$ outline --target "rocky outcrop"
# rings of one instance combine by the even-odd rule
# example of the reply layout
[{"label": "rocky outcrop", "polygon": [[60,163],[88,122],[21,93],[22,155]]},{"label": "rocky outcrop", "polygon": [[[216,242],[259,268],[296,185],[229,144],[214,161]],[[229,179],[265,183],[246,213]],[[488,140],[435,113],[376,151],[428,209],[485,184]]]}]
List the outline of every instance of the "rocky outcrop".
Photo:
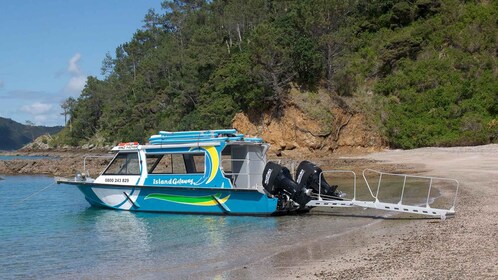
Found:
[{"label": "rocky outcrop", "polygon": [[[39,154],[41,153],[27,153],[5,154],[3,155],[20,156],[25,156],[18,159],[6,160],[0,160],[0,174],[15,174],[19,175],[24,174],[43,174],[57,176],[73,176],[78,172],[82,173],[86,170],[93,177],[97,176],[107,165],[112,157],[110,154],[90,153],[86,153],[83,151],[78,152],[54,152]],[[86,164],[84,169],[83,162],[86,157]]]},{"label": "rocky outcrop", "polygon": [[245,134],[261,137],[271,145],[270,151],[279,156],[299,156],[303,153],[324,154],[332,153],[343,154],[369,152],[379,150],[385,146],[377,128],[373,127],[370,121],[362,113],[351,110],[344,105],[338,104],[325,96],[318,96],[316,104],[307,104],[291,102],[275,118],[275,112],[266,112],[260,115],[252,116],[240,112],[233,118],[233,127]]}]

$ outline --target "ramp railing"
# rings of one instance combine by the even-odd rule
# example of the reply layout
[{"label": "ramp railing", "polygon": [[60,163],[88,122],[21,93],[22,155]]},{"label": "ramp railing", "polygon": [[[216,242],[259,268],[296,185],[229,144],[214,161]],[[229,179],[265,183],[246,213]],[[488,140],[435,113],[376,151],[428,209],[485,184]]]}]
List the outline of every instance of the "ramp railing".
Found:
[{"label": "ramp railing", "polygon": [[[456,200],[459,188],[459,183],[456,179],[413,175],[389,173],[369,169],[365,169],[362,174],[369,194],[374,201],[364,200],[357,200],[357,186],[356,175],[353,171],[333,170],[326,170],[321,173],[319,179],[319,186],[324,175],[328,173],[351,173],[353,177],[353,195],[352,199],[347,199],[343,198],[326,196],[320,194],[320,188],[315,200],[310,201],[307,205],[317,207],[359,207],[390,211],[424,215],[439,217],[443,220],[449,215],[455,214]],[[406,203],[407,197],[406,198],[407,180],[428,180],[427,193],[423,203],[409,204]],[[388,176],[400,178],[402,182],[401,186],[401,193],[398,200],[396,197],[391,197],[396,203],[381,200],[379,196],[384,177]],[[441,182],[445,185],[449,185],[452,195],[445,195],[445,197],[450,197],[451,205],[450,209],[442,208],[434,208],[430,205],[437,199],[430,196],[433,190],[435,181]],[[377,175],[377,186],[376,190],[373,189],[366,175],[367,172]],[[418,186],[420,189],[424,186]]]}]

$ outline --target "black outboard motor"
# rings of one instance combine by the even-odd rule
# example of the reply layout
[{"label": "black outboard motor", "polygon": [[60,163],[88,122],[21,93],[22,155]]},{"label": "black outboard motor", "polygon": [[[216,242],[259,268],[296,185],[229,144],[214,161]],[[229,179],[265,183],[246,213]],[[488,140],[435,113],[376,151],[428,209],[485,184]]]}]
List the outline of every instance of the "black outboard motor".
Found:
[{"label": "black outboard motor", "polygon": [[319,193],[323,195],[338,196],[337,192],[336,194],[337,185],[330,186],[322,175],[321,182],[320,179],[320,175],[322,171],[319,167],[312,163],[308,161],[302,161],[298,166],[296,173],[296,181],[301,188],[304,187],[312,189],[315,193]]},{"label": "black outboard motor", "polygon": [[293,180],[289,170],[285,167],[283,167],[277,164],[272,162],[268,162],[265,167],[263,174],[263,186],[269,193],[273,195],[277,195],[283,192],[289,195],[290,199],[297,203],[303,208],[312,198],[308,195],[312,192],[305,187],[300,186]]}]

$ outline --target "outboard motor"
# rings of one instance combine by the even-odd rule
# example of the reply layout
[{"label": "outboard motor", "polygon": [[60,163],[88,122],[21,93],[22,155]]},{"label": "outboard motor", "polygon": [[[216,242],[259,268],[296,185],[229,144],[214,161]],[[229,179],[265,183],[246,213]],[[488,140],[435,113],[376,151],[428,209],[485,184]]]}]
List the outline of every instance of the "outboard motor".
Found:
[{"label": "outboard motor", "polygon": [[310,195],[311,191],[306,188],[307,187],[300,186],[293,180],[289,170],[285,167],[283,167],[278,164],[272,162],[268,162],[265,167],[263,174],[263,186],[270,194],[274,195],[278,195],[284,193],[288,194],[291,200],[297,203],[303,208],[311,199]]},{"label": "outboard motor", "polygon": [[296,173],[296,181],[301,188],[304,187],[312,189],[315,193],[319,193],[323,195],[336,196],[340,196],[335,192],[338,186],[334,185],[330,186],[322,175],[321,182],[320,179],[320,175],[322,171],[319,167],[312,163],[308,161],[302,161],[298,166]]}]

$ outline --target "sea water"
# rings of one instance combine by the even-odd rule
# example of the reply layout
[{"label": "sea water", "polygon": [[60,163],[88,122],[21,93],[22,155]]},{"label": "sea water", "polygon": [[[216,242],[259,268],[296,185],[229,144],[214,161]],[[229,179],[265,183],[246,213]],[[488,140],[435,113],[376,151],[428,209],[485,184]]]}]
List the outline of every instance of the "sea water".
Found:
[{"label": "sea water", "polygon": [[[54,185],[54,178],[41,176],[6,176],[5,180],[0,181],[0,279],[131,279],[224,278],[232,270],[247,266],[266,258],[269,265],[276,265],[275,256],[313,240],[332,236],[372,222],[372,217],[353,218],[349,215],[297,215],[274,217],[192,215],[133,212],[91,208],[77,188],[65,185]],[[315,258],[312,253],[299,256],[300,261],[307,261],[301,258]]]},{"label": "sea water", "polygon": [[50,159],[58,159],[57,157],[47,156],[36,156],[30,155],[32,156],[16,155],[0,155],[0,161],[18,160],[31,160]]}]

